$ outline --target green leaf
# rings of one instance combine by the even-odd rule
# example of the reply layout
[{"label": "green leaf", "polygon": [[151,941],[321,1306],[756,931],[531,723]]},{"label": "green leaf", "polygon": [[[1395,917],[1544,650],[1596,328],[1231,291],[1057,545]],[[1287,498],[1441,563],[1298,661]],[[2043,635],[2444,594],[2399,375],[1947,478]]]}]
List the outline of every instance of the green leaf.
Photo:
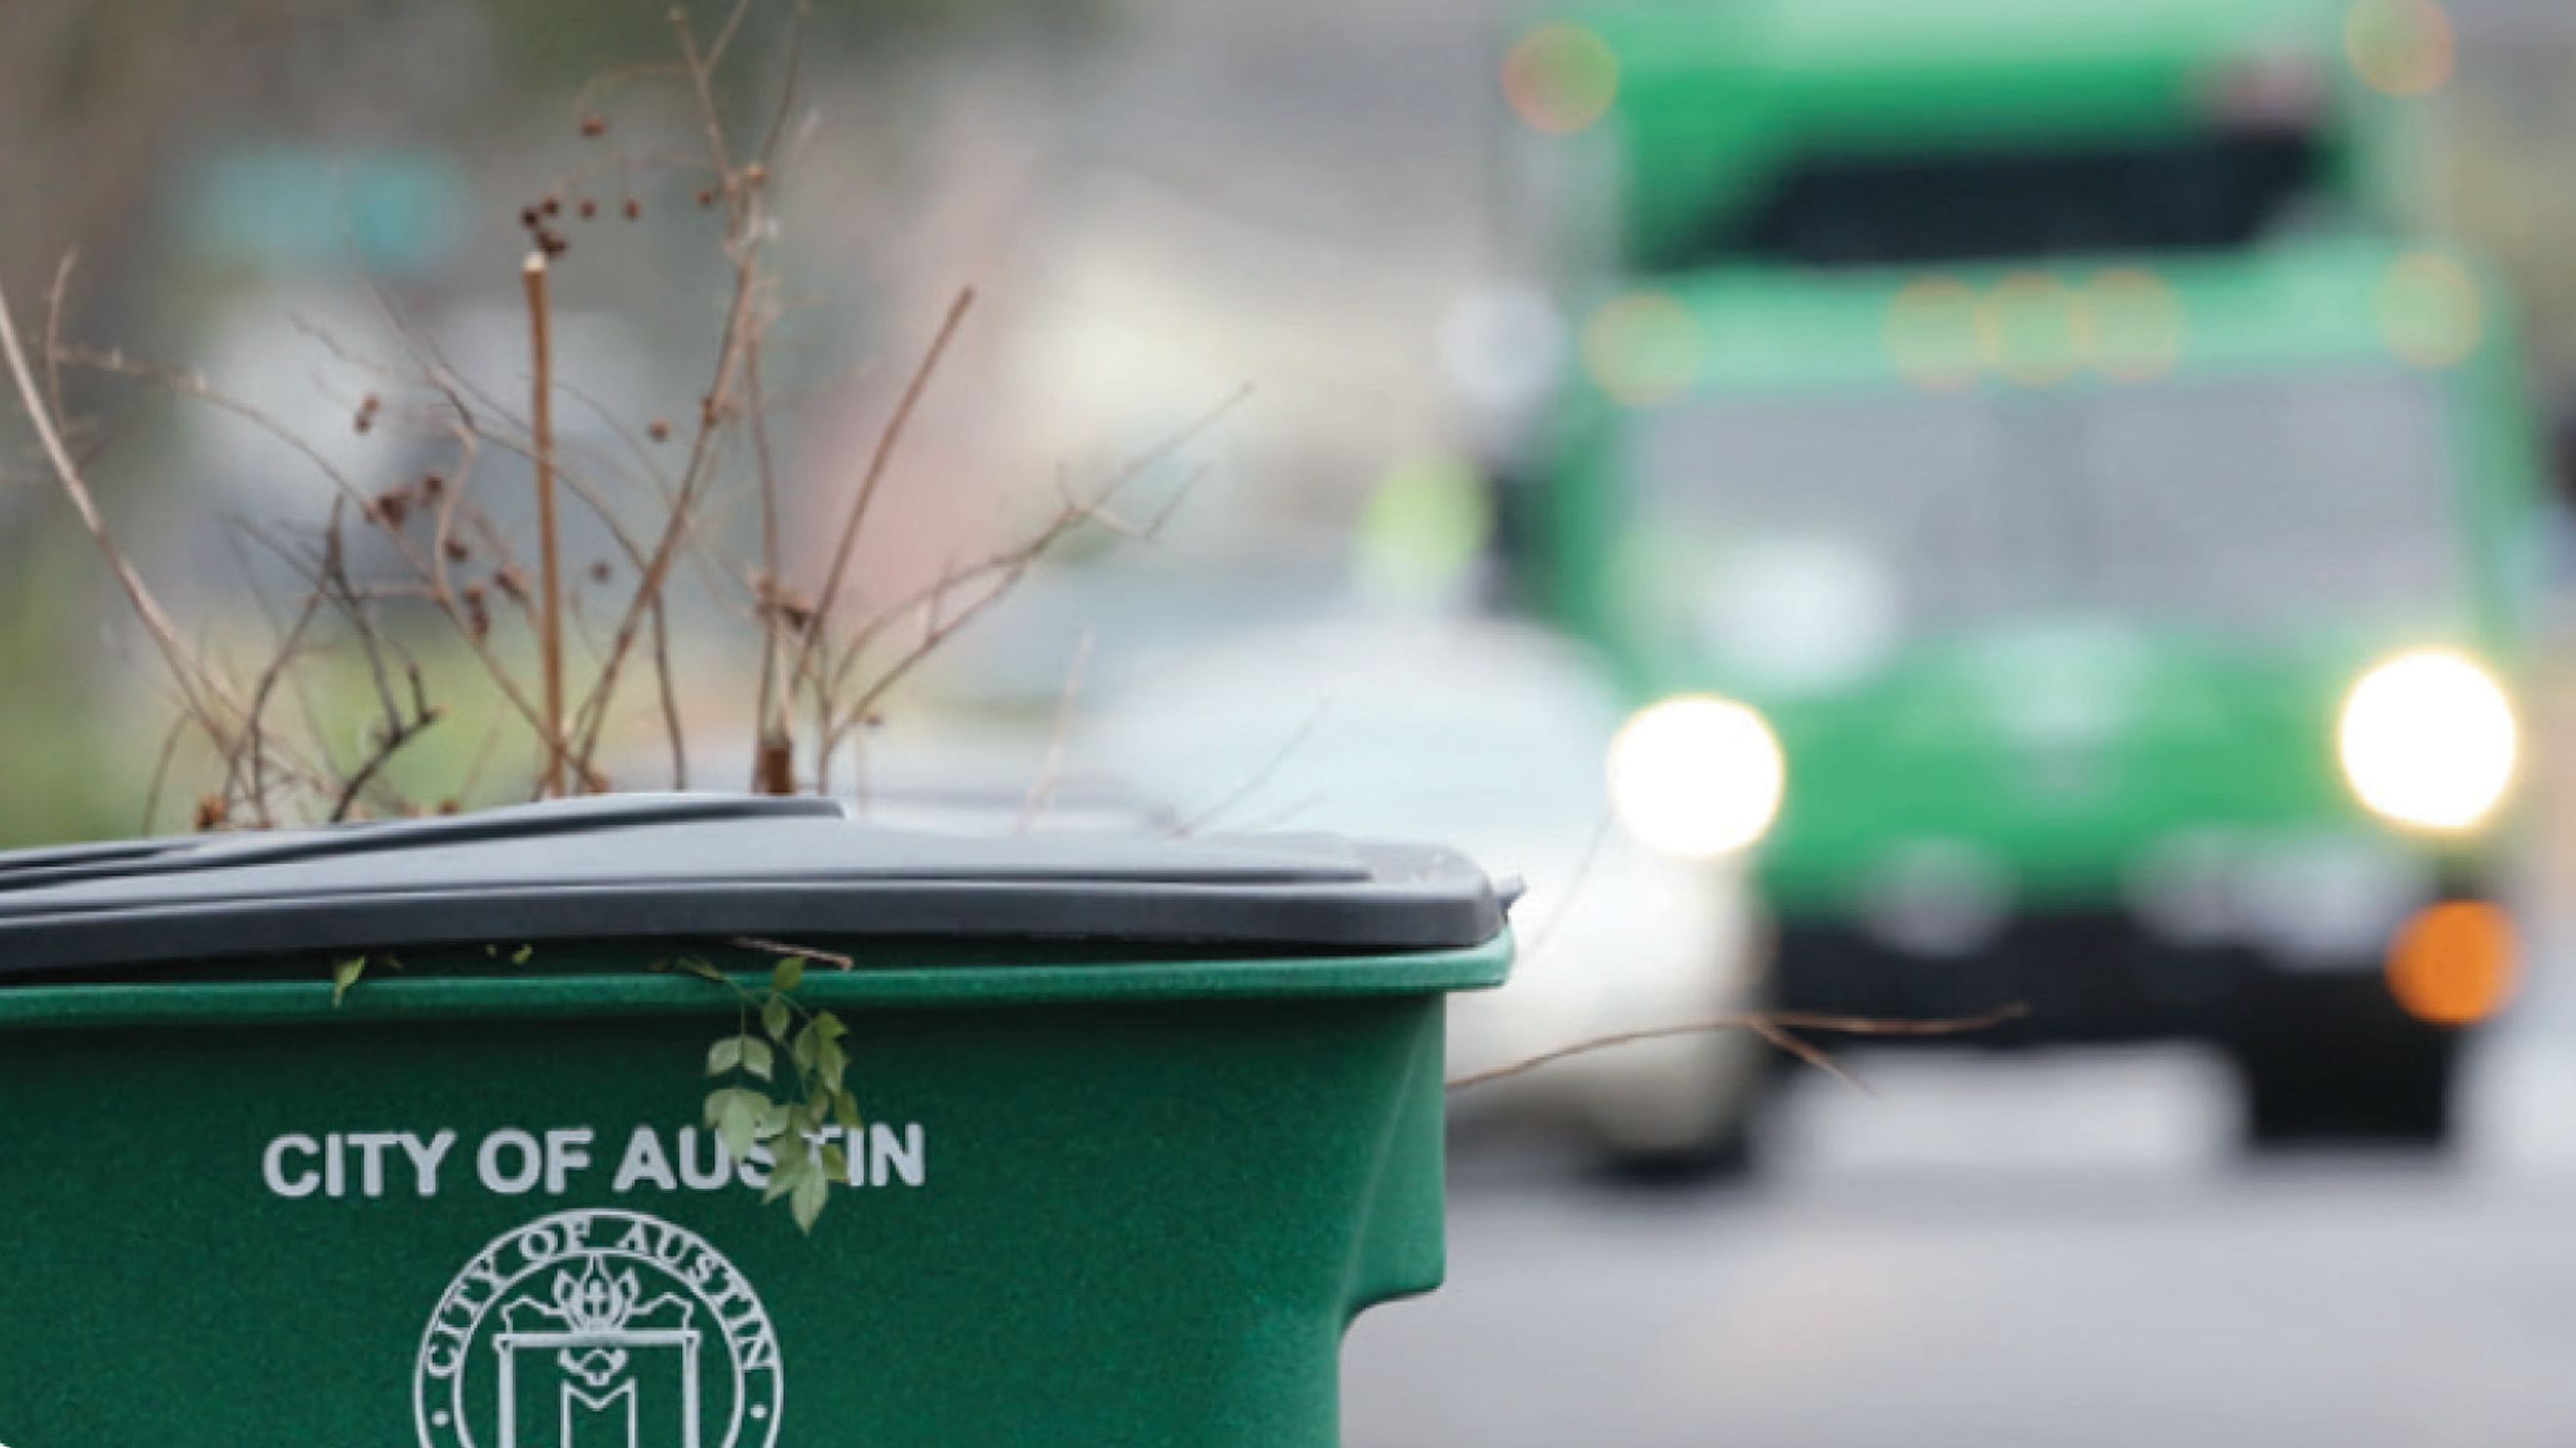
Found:
[{"label": "green leaf", "polygon": [[532,945],[523,945],[509,957],[513,965],[527,965],[534,953]]},{"label": "green leaf", "polygon": [[781,993],[791,992],[801,984],[807,963],[804,956],[789,956],[780,960],[773,969],[772,980],[772,990]]},{"label": "green leaf", "polygon": [[801,1230],[810,1234],[828,1199],[830,1187],[830,1179],[820,1174],[810,1174],[798,1181],[791,1198],[791,1213]]},{"label": "green leaf", "polygon": [[848,1026],[832,1011],[820,1011],[813,1014],[813,1028],[824,1033],[826,1039],[836,1042],[844,1038],[848,1033]]},{"label": "green leaf", "polygon": [[832,1110],[835,1121],[844,1128],[853,1131],[860,1129],[864,1124],[853,1095],[848,1090],[836,1088],[832,1094]]},{"label": "green leaf", "polygon": [[762,1021],[764,1029],[772,1038],[783,1042],[787,1039],[792,1020],[790,1009],[783,998],[773,994],[762,1009]]},{"label": "green leaf", "polygon": [[763,1205],[774,1202],[787,1193],[813,1172],[813,1163],[810,1155],[799,1153],[780,1153],[772,1169],[770,1182],[762,1197]]},{"label": "green leaf", "polygon": [[774,1059],[770,1044],[748,1035],[739,1038],[741,1048],[739,1054],[740,1066],[755,1076],[764,1080],[771,1079]]},{"label": "green leaf", "polygon": [[821,1039],[810,1025],[796,1034],[792,1048],[793,1060],[801,1073],[811,1073],[815,1068],[818,1048]]},{"label": "green leaf", "polygon": [[726,1074],[739,1068],[742,1062],[745,1037],[729,1037],[717,1041],[710,1048],[707,1059],[706,1074],[713,1076]]},{"label": "green leaf", "polygon": [[839,1143],[826,1143],[820,1151],[820,1163],[825,1174],[835,1181],[846,1181],[849,1173],[847,1154]]},{"label": "green leaf", "polygon": [[333,992],[333,1004],[335,1008],[340,1006],[348,990],[361,979],[367,964],[367,958],[362,955],[348,958],[337,962],[332,966]]},{"label": "green leaf", "polygon": [[745,1161],[758,1138],[760,1099],[756,1093],[738,1090],[728,1094],[717,1112],[715,1128],[731,1159],[737,1163]]},{"label": "green leaf", "polygon": [[718,984],[730,984],[729,980],[705,960],[693,957],[682,957],[670,962],[672,968]]},{"label": "green leaf", "polygon": [[814,1068],[826,1090],[835,1092],[841,1089],[848,1062],[845,1052],[835,1041],[826,1039],[818,1053],[818,1058]]}]

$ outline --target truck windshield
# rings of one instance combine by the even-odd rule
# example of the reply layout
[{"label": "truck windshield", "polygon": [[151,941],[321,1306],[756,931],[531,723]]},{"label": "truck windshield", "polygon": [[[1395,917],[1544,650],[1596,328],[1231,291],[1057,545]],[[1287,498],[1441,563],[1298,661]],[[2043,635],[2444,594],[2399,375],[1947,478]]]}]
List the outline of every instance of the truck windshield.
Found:
[{"label": "truck windshield", "polygon": [[1671,255],[1640,258],[1650,267],[1679,269],[1730,256],[1769,257],[1818,267],[1904,265],[2131,250],[2201,250],[2242,246],[2315,199],[2321,188],[2322,152],[2315,138],[2293,130],[2255,130],[2158,141],[2076,148],[1977,149],[1950,156],[1811,156],[1786,169],[1751,208]]},{"label": "truck windshield", "polygon": [[1631,454],[1638,528],[1712,576],[1750,560],[1800,550],[1864,570],[1903,627],[1918,630],[2005,613],[2077,611],[2189,619],[2223,627],[2265,629],[2425,604],[2450,596],[2460,566],[2434,385],[2416,374],[2372,370],[2288,378],[2175,380],[2156,384],[1967,396],[1916,395],[1678,406],[1647,421]]}]

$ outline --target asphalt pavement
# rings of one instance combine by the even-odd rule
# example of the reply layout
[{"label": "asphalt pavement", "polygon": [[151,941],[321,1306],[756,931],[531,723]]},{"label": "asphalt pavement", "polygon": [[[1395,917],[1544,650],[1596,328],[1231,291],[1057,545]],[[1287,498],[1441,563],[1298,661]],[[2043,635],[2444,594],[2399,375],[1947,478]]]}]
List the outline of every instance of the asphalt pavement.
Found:
[{"label": "asphalt pavement", "polygon": [[2576,989],[2544,970],[2472,1067],[2463,1140],[2444,1166],[2365,1156],[2250,1165],[2234,1148],[2231,1081],[2217,1059],[2184,1047],[2088,1055],[1858,1057],[1871,1096],[1810,1074],[1778,1117],[1770,1171],[1745,1190],[1644,1194],[1588,1183],[1568,1162],[1524,1145],[1461,1152],[1453,1162],[1450,1285],[1432,1298],[1380,1308],[1354,1326],[1345,1355],[1345,1441],[1352,1448],[1713,1448],[1810,1444],[1825,1448],[2216,1448],[2220,1445],[2505,1448],[2576,1443]]}]

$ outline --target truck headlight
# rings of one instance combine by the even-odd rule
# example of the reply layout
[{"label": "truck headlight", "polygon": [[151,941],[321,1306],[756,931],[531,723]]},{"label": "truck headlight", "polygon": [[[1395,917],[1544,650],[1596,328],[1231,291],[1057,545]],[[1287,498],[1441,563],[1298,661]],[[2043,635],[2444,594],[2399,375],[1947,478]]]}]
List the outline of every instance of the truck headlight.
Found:
[{"label": "truck headlight", "polygon": [[2483,668],[2457,653],[2422,649],[2386,661],[2365,672],[2346,697],[2338,720],[2337,747],[2344,774],[2356,794],[2372,811],[2401,824],[2442,831],[2466,830],[2482,821],[2501,800],[2515,770],[2519,750],[2517,725],[2503,687]]},{"label": "truck headlight", "polygon": [[1690,858],[1708,858],[1750,845],[1767,831],[1779,808],[1785,784],[1785,764],[1773,732],[1757,712],[1739,703],[1708,696],[1681,696],[1660,701],[1638,712],[1622,727],[1607,759],[1610,793],[1618,817],[1641,842],[1663,853]]}]

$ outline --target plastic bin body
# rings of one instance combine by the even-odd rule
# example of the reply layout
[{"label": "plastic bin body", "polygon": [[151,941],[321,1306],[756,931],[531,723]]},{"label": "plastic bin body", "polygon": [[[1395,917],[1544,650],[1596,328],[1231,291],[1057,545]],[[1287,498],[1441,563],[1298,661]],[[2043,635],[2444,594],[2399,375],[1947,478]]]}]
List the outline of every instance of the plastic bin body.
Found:
[{"label": "plastic bin body", "polygon": [[[726,1448],[1141,1444],[1331,1445],[1337,1438],[1336,1358],[1347,1320],[1370,1303],[1435,1286],[1441,1274],[1442,992],[1499,980],[1509,941],[1400,952],[1282,955],[1244,948],[1023,940],[978,945],[798,936],[858,958],[855,971],[813,966],[797,997],[849,1023],[850,1083],[869,1122],[848,1152],[853,1177],[808,1236],[726,1161],[699,1119],[707,1045],[734,1029],[740,1007],[712,982],[646,969],[679,946],[544,942],[519,966],[472,949],[416,946],[333,1006],[328,982],[226,961],[0,984],[0,1158],[11,1221],[0,1254],[0,1440],[13,1448],[409,1444],[486,1448]],[[750,986],[766,978],[758,953],[715,951]]]}]

